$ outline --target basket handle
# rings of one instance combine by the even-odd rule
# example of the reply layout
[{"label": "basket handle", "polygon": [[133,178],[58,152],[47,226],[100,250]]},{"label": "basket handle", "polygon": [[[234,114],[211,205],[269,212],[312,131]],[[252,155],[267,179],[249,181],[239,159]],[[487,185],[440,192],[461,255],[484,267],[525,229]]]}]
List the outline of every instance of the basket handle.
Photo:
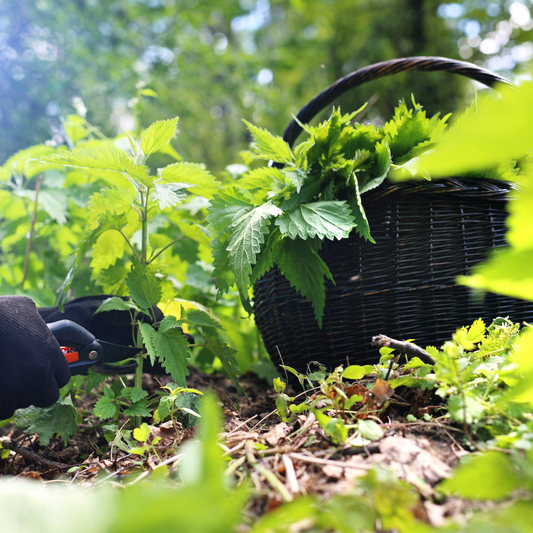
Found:
[{"label": "basket handle", "polygon": [[[315,97],[298,112],[297,118],[301,123],[306,124],[319,112],[334,101],[338,97],[347,91],[366,82],[401,72],[413,70],[420,71],[445,71],[465,76],[482,83],[490,87],[497,83],[502,83],[513,86],[511,82],[495,73],[471,63],[442,57],[418,56],[390,60],[377,63],[357,70],[338,80]],[[291,146],[303,129],[294,119],[286,129],[282,138]]]}]

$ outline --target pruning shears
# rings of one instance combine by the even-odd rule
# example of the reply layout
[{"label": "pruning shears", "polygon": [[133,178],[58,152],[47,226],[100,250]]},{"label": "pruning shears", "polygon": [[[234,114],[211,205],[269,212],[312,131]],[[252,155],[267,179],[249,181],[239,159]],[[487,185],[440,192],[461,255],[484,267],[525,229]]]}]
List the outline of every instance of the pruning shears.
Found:
[{"label": "pruning shears", "polygon": [[139,353],[142,349],[129,346],[120,345],[96,339],[94,335],[78,324],[70,320],[61,320],[47,324],[50,330],[58,342],[69,366],[72,375],[87,374],[89,368],[98,365],[98,369],[105,373],[132,373],[136,367],[136,362],[129,363],[122,366],[110,366],[106,363],[113,363],[126,360],[133,357]]}]

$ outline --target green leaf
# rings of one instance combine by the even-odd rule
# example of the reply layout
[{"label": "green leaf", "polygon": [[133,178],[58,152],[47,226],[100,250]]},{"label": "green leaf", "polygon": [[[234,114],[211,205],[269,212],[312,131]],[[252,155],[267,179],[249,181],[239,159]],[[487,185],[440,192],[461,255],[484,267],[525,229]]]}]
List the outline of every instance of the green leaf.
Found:
[{"label": "green leaf", "polygon": [[166,235],[164,235],[153,233],[149,233],[149,243],[153,250],[154,251],[163,248],[172,242],[172,239]]},{"label": "green leaf", "polygon": [[148,176],[146,167],[137,165],[131,155],[106,142],[106,143],[93,144],[90,148],[74,148],[71,153],[66,151],[59,153],[41,157],[42,162],[87,169],[96,169],[117,172],[124,174],[136,179],[146,186],[151,187],[154,181]]},{"label": "green leaf", "polygon": [[209,327],[223,330],[224,329],[219,322],[215,320],[205,312],[198,310],[192,310],[187,313],[186,318],[186,323],[200,327]]},{"label": "green leaf", "polygon": [[261,246],[264,242],[264,237],[268,232],[268,225],[271,216],[277,216],[283,212],[273,204],[269,202],[253,209],[238,219],[233,225],[232,231],[228,241],[227,251],[228,253],[228,262],[234,273],[237,284],[243,293],[246,293],[250,284],[250,275],[252,271],[252,266],[256,261],[256,256],[261,250]]},{"label": "green leaf", "polygon": [[160,209],[164,209],[168,207],[174,206],[179,203],[181,203],[181,200],[187,196],[183,190],[189,187],[195,186],[187,183],[164,183],[156,182],[154,186],[154,196],[156,200],[158,200]]},{"label": "green leaf", "polygon": [[255,142],[253,146],[256,156],[261,159],[269,160],[273,160],[276,162],[286,164],[294,161],[294,157],[288,143],[278,136],[275,136],[263,129],[256,127],[244,120],[245,123],[253,137]]},{"label": "green leaf", "polygon": [[131,297],[135,303],[141,307],[146,309],[156,305],[161,300],[162,292],[161,281],[153,274],[148,266],[140,264],[138,261],[134,261],[131,270],[126,279],[126,283]]},{"label": "green leaf", "polygon": [[153,335],[152,344],[155,353],[158,359],[167,371],[180,386],[185,386],[186,377],[188,374],[188,360],[190,354],[187,341],[184,336],[179,330],[174,328],[163,332],[158,331]]},{"label": "green leaf", "polygon": [[381,185],[387,176],[392,162],[392,156],[387,142],[384,140],[375,144],[375,161],[373,171],[373,175],[364,181],[365,182],[359,184],[360,194],[363,194]]},{"label": "green leaf", "polygon": [[164,181],[169,182],[183,181],[194,186],[193,193],[197,195],[202,196],[208,199],[213,198],[213,195],[220,189],[220,183],[206,170],[205,165],[185,162],[178,162],[164,167],[161,171],[161,177]]},{"label": "green leaf", "polygon": [[133,436],[137,441],[142,442],[146,442],[148,438],[150,435],[150,428],[147,423],[142,423],[141,425],[133,430]]},{"label": "green leaf", "polygon": [[484,337],[486,331],[486,327],[484,322],[481,318],[478,319],[469,327],[467,337],[468,341],[474,343],[478,343],[482,341]]},{"label": "green leaf", "polygon": [[533,148],[533,133],[531,126],[533,119],[533,82],[529,81],[522,84],[518,90],[501,84],[496,87],[501,96],[485,94],[480,95],[477,102],[477,109],[445,134],[433,153],[426,158],[425,165],[432,176],[440,176],[459,175],[464,172],[494,166],[503,161],[521,158]]},{"label": "green leaf", "polygon": [[58,434],[62,435],[65,446],[71,436],[75,434],[77,430],[76,411],[72,404],[70,398],[66,398],[47,408],[40,408],[32,406],[24,409],[17,410],[15,414],[17,427],[27,434],[31,435],[37,432],[42,445],[48,446],[51,436]]},{"label": "green leaf", "polygon": [[464,393],[464,400],[462,395],[456,395],[449,398],[448,403],[448,412],[451,418],[457,422],[461,422],[465,421],[465,415],[466,417],[466,423],[471,424],[474,422],[479,420],[485,413],[485,408],[480,397],[472,393],[466,392]]},{"label": "green leaf", "polygon": [[142,400],[132,404],[132,405],[123,411],[126,416],[132,416],[151,417],[152,413],[148,406],[147,400]]},{"label": "green leaf", "polygon": [[148,354],[150,356],[151,364],[154,365],[157,355],[153,340],[156,334],[156,332],[152,326],[144,322],[140,322],[138,326],[145,346]]},{"label": "green leaf", "polygon": [[325,303],[325,277],[333,281],[332,276],[327,266],[313,248],[310,240],[305,241],[298,239],[293,241],[285,239],[281,243],[280,251],[276,259],[276,262],[282,272],[293,287],[297,290],[312,304],[317,322],[320,328],[322,325],[322,320]]},{"label": "green leaf", "polygon": [[490,260],[475,268],[473,276],[458,276],[457,282],[468,286],[474,289],[479,289],[493,292],[517,298],[533,301],[533,270],[531,267],[533,259],[533,250],[512,250],[498,251]]},{"label": "green leaf", "polygon": [[358,235],[375,244],[375,242],[371,235],[368,220],[363,205],[361,195],[356,181],[354,189],[354,195],[350,201],[350,207],[355,220],[355,229]]},{"label": "green leaf", "polygon": [[130,311],[132,310],[137,311],[142,311],[133,301],[129,299],[125,300],[119,297],[110,297],[102,302],[102,303],[99,307],[95,312],[95,314],[102,312],[105,312],[113,310]]},{"label": "green leaf", "polygon": [[490,451],[478,456],[470,457],[459,465],[450,479],[446,480],[438,487],[442,490],[453,492],[463,498],[485,500],[499,500],[507,497],[514,490],[520,486],[520,480],[514,470],[509,456],[500,452]]},{"label": "green leaf", "polygon": [[97,388],[98,384],[105,382],[108,376],[109,375],[102,374],[89,369],[88,374],[86,381],[86,392],[88,393]]},{"label": "green leaf", "polygon": [[66,297],[74,275],[83,258],[92,247],[100,236],[107,231],[114,230],[120,231],[127,223],[127,215],[123,213],[118,214],[107,211],[98,216],[98,226],[89,232],[76,246],[74,253],[75,257],[71,268],[66,278],[58,291],[58,305],[61,309]]},{"label": "green leaf", "polygon": [[141,137],[140,146],[146,156],[157,152],[169,144],[176,133],[179,116],[174,118],[166,120],[158,121],[149,126]]},{"label": "green leaf", "polygon": [[148,392],[143,389],[139,387],[127,387],[122,390],[121,395],[128,400],[134,403],[140,401],[148,396]]},{"label": "green leaf", "polygon": [[342,376],[343,379],[347,379],[360,380],[366,375],[370,373],[374,372],[374,367],[371,365],[366,365],[362,366],[358,365],[351,365],[344,369]]},{"label": "green leaf", "polygon": [[275,221],[276,225],[280,227],[281,233],[293,239],[299,237],[303,240],[317,236],[322,239],[327,238],[331,240],[338,239],[347,238],[354,225],[354,218],[351,216],[349,206],[343,201],[321,201],[312,203],[300,205],[284,214]]},{"label": "green leaf", "polygon": [[107,397],[101,397],[96,403],[93,409],[93,412],[96,417],[103,419],[113,418],[117,412],[117,408],[113,400]]},{"label": "green leaf", "polygon": [[237,350],[231,348],[226,344],[221,342],[217,339],[210,337],[208,337],[206,344],[206,348],[212,352],[219,360],[228,376],[233,380],[240,394],[244,392],[238,381],[238,377],[240,374],[238,363],[235,357]]},{"label": "green leaf", "polygon": [[369,440],[374,441],[381,439],[384,435],[383,430],[379,424],[372,420],[366,419],[368,420],[360,420],[358,424],[358,428],[361,436]]}]

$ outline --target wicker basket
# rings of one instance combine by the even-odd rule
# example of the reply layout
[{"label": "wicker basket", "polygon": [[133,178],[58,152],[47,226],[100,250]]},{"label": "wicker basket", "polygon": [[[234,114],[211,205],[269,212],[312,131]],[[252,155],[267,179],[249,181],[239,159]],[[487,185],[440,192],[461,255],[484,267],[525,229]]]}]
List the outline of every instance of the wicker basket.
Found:
[{"label": "wicker basket", "polygon": [[[487,322],[498,316],[507,316],[516,321],[533,317],[533,303],[492,294],[473,295],[468,288],[455,284],[456,275],[469,273],[495,249],[505,245],[506,200],[512,185],[505,182],[472,178],[385,184],[362,196],[375,244],[368,243],[352,232],[350,238],[339,241],[325,240],[320,254],[327,264],[336,282],[326,284],[326,303],[322,330],[316,323],[311,305],[293,289],[277,268],[271,270],[254,286],[254,305],[255,319],[271,359],[305,372],[310,361],[319,361],[331,368],[339,364],[364,364],[378,362],[379,352],[370,346],[371,337],[381,333],[399,339],[413,339],[421,346],[440,344],[451,337],[457,327],[468,324],[481,316]],[[305,123],[342,92],[365,81],[403,70],[447,70],[465,75],[490,85],[502,78],[468,63],[438,58],[407,58],[382,63],[357,71],[337,82],[303,108],[297,119]],[[292,122],[283,136],[291,145],[300,131],[297,122]]]}]

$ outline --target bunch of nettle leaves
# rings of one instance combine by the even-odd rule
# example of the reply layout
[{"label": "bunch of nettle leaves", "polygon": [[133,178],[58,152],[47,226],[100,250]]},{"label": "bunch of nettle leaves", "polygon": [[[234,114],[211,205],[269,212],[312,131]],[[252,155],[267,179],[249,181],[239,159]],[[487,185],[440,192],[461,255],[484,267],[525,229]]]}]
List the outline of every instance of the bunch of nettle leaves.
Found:
[{"label": "bunch of nettle leaves", "polygon": [[273,161],[277,164],[248,171],[240,177],[237,184],[215,194],[209,208],[208,227],[212,242],[216,281],[219,293],[226,293],[235,282],[245,307],[251,312],[249,292],[257,280],[276,264],[294,288],[311,302],[320,326],[325,303],[325,278],[333,280],[328,267],[318,254],[323,239],[346,239],[353,229],[365,239],[373,241],[362,201],[363,194],[381,185],[393,167],[408,170],[417,165],[420,155],[429,150],[442,136],[449,116],[428,118],[420,105],[414,102],[411,109],[403,102],[399,102],[392,119],[380,127],[351,122],[360,111],[344,116],[337,108],[329,119],[315,127],[302,126],[310,137],[292,150],[284,140],[250,124],[246,124],[254,138],[253,155],[256,159]]}]

